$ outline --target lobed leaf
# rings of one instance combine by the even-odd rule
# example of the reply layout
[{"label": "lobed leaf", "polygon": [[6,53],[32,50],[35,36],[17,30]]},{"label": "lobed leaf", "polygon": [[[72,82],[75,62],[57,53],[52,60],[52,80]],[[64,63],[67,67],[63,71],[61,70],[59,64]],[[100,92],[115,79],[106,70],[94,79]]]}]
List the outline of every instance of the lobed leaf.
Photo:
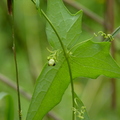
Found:
[{"label": "lobed leaf", "polygon": [[[68,67],[65,59],[64,60],[64,57],[58,59],[60,59],[56,65],[57,66],[50,66],[46,65],[43,70],[40,76],[37,81],[34,94],[33,95],[32,99],[27,118],[27,120],[41,120],[46,113],[50,110],[57,104],[60,102],[63,94],[69,84],[69,78]],[[89,40],[78,44],[73,48],[71,50],[73,54],[70,56],[70,60],[73,78],[73,79],[77,77],[82,77],[97,78],[100,74],[110,77],[116,77],[120,78],[120,69],[118,66],[109,54],[109,51],[110,43],[106,42],[99,43],[95,43]]]},{"label": "lobed leaf", "polygon": [[[65,47],[68,49],[69,49],[73,46],[79,41],[81,30],[81,23],[82,15],[82,11],[80,11],[75,14],[71,14],[66,8],[61,0],[50,0],[48,1],[47,14],[49,19],[51,20],[53,25],[55,26],[56,30],[59,34]],[[49,24],[47,24],[46,29],[47,37],[50,44],[53,48],[54,49],[61,49],[61,46],[57,37],[55,33]]]},{"label": "lobed leaf", "polygon": [[73,76],[73,78],[80,77],[96,78],[101,75],[104,75],[108,77],[115,78],[120,78],[120,68],[116,63],[112,57],[110,56],[109,52],[111,43],[107,42],[104,42],[96,43],[89,40],[87,41],[85,41],[78,44],[71,49],[72,55],[70,58],[71,67]]},{"label": "lobed leaf", "polygon": [[[61,0],[48,0],[48,6],[47,13],[49,18],[54,26],[56,30],[59,34],[65,47],[68,52],[68,55],[72,72],[73,80],[77,77],[83,77],[96,78],[100,75],[104,75],[110,77],[116,77],[120,78],[120,68],[109,54],[110,44],[111,43],[107,42],[96,43],[89,40],[82,42],[79,43],[79,39],[81,31],[81,23],[82,11],[80,11],[74,15],[70,14],[69,12],[64,6]],[[49,66],[46,64],[37,80],[34,92],[32,98],[30,106],[28,111],[27,118],[26,120],[42,120],[45,114],[60,102],[63,94],[69,84],[70,80],[69,79],[69,75],[67,63],[63,54],[63,52],[59,53],[59,58],[57,63],[56,66]],[[52,47],[56,50],[61,49],[62,52],[62,50],[60,44],[56,35],[49,24],[47,24],[47,28],[46,28],[48,40]],[[88,116],[86,114],[85,120],[89,120]],[[82,104],[79,99],[78,101],[81,106]]]}]

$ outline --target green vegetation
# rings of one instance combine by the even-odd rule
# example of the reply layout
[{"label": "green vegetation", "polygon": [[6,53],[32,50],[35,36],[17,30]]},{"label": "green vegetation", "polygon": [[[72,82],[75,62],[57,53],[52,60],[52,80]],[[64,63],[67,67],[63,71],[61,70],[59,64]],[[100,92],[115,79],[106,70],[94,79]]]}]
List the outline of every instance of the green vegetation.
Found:
[{"label": "green vegetation", "polygon": [[[9,9],[11,16],[6,14],[6,9],[0,9],[0,13],[3,15],[0,26],[0,40],[1,44],[0,46],[1,60],[0,58],[1,69],[0,80],[2,81],[0,85],[0,90],[7,93],[0,94],[1,99],[0,104],[1,120],[13,118],[21,120],[21,113],[22,115],[22,119],[31,120],[50,120],[54,119],[57,120],[58,118],[66,120],[72,119],[73,120],[91,120],[89,119],[98,120],[119,120],[119,105],[116,101],[120,99],[119,97],[115,97],[119,94],[119,88],[120,68],[114,59],[119,58],[119,49],[118,40],[120,28],[113,32],[113,25],[112,20],[107,22],[105,28],[103,25],[103,20],[101,17],[92,13],[87,9],[83,7],[83,12],[81,9],[78,13],[73,7],[77,8],[74,3],[75,2],[66,1],[68,9],[65,6],[61,0],[51,0],[47,1],[47,10],[46,8],[45,1],[35,0],[37,1],[14,1],[14,12]],[[19,82],[18,85],[20,86],[21,100],[17,98],[15,83],[13,82],[16,78]],[[83,2],[88,8],[93,4],[95,10],[98,9],[97,6],[101,9],[101,4],[105,4],[109,8],[104,2],[95,4],[93,1],[87,3]],[[82,21],[82,16],[84,11],[93,19],[102,25],[99,25],[93,22],[94,21],[83,16],[83,23]],[[103,26],[107,33],[111,31],[111,35],[100,32]],[[3,99],[9,93],[10,98],[6,103]],[[13,55],[12,47],[15,43],[15,50]],[[14,59],[15,55],[17,62],[14,66]],[[5,107],[11,111],[6,113]],[[32,94],[32,100],[30,96],[26,91]],[[110,54],[110,46],[112,53],[113,59]],[[95,35],[98,33],[98,36],[96,37],[92,31],[95,31]],[[82,22],[83,24],[83,28],[87,28],[82,31]],[[6,5],[4,1],[0,2],[4,5]],[[17,102],[18,100],[21,104],[21,106]],[[18,80],[17,78],[17,70],[18,71]],[[114,15],[111,11],[110,15]],[[19,115],[17,113],[19,107]],[[111,21],[111,26],[108,25]],[[22,105],[22,114],[20,106],[21,107]],[[100,15],[103,13],[96,13]],[[19,88],[18,91],[18,97],[19,95]],[[68,11],[72,11],[72,14]],[[46,30],[46,36],[45,33],[45,28]],[[8,8],[10,7],[8,3]],[[107,13],[109,17],[109,12]],[[9,79],[10,77],[13,81]],[[48,43],[46,40],[47,37]],[[47,21],[47,25],[45,25]]]}]

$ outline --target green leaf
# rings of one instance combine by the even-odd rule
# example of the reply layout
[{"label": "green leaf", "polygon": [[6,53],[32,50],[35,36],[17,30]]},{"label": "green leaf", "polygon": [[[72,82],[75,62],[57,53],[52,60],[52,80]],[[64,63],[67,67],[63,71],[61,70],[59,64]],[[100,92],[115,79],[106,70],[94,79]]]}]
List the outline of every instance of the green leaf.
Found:
[{"label": "green leaf", "polygon": [[66,62],[64,58],[63,57],[63,61],[56,64],[56,66],[51,66],[45,65],[45,66],[42,71],[42,72],[37,81],[36,85],[32,99],[31,103],[27,116],[27,120],[41,120],[45,114],[57,104],[61,101],[62,95],[63,95],[65,90],[69,84],[69,75]]},{"label": "green leaf", "polygon": [[74,120],[90,120],[90,119],[87,113],[86,108],[83,103],[75,93],[74,92],[75,99],[74,100],[75,104],[75,108],[73,108],[75,116],[76,119]]},{"label": "green leaf", "polygon": [[13,120],[14,118],[14,105],[12,97],[9,95],[6,97],[6,116],[7,120]]},{"label": "green leaf", "polygon": [[[51,23],[55,26],[56,30],[59,34],[65,47],[67,47],[67,49],[71,48],[73,46],[79,41],[81,30],[81,23],[82,15],[82,11],[80,11],[75,14],[71,14],[66,8],[61,0],[49,0],[48,3],[47,12],[48,18],[53,22]],[[57,37],[55,33],[49,24],[48,23],[46,28],[47,36],[47,37],[50,44],[54,49],[60,49],[61,47],[61,46]]]},{"label": "green leaf", "polygon": [[111,43],[107,42],[104,42],[96,43],[89,40],[82,42],[78,44],[71,49],[72,56],[70,58],[71,67],[73,76],[73,78],[80,77],[96,78],[101,75],[104,75],[108,77],[115,78],[120,78],[120,68],[109,54],[110,46]]},{"label": "green leaf", "polygon": [[[77,77],[83,77],[96,78],[100,75],[104,75],[110,77],[116,77],[120,78],[120,68],[109,54],[110,44],[111,43],[107,42],[96,43],[89,40],[83,42],[79,42],[79,39],[81,31],[81,19],[82,13],[81,11],[77,13],[74,15],[70,14],[69,12],[64,6],[61,0],[48,0],[48,7],[47,12],[49,20],[50,19],[56,30],[60,36],[65,47],[67,51],[70,64],[72,72],[73,80]],[[28,111],[27,118],[26,120],[42,120],[45,114],[61,101],[61,99],[66,89],[70,82],[69,72],[67,63],[64,56],[61,46],[57,37],[55,33],[49,24],[47,24],[47,28],[46,28],[48,40],[52,47],[56,50],[60,49],[62,51],[61,52],[58,56],[56,66],[49,66],[46,64],[37,80],[34,92],[32,98],[30,106]],[[85,119],[88,120],[87,116]],[[79,100],[80,106],[81,104]]]},{"label": "green leaf", "polygon": [[[46,65],[42,71],[42,72],[39,78],[38,78],[34,92],[29,110],[27,118],[27,120],[38,120],[43,118],[43,116],[57,104],[60,102],[63,94],[69,84],[69,78],[68,67],[66,61],[61,53],[61,57],[56,65],[57,66],[50,66]],[[78,44],[73,48],[70,50],[74,53],[70,56],[70,61],[71,65],[73,78],[80,77],[84,77],[95,78],[102,74],[111,77],[116,77],[120,78],[120,69],[112,58],[109,54],[109,50],[110,44],[109,42],[95,43],[89,40]]]},{"label": "green leaf", "polygon": [[5,92],[0,92],[0,100],[2,100],[5,96],[9,95]]},{"label": "green leaf", "polygon": [[7,120],[13,120],[14,118],[14,106],[13,101],[10,95],[4,92],[0,92],[0,100],[4,100],[5,102],[4,101],[5,107],[5,113],[4,111],[5,114],[4,115],[6,119]]}]

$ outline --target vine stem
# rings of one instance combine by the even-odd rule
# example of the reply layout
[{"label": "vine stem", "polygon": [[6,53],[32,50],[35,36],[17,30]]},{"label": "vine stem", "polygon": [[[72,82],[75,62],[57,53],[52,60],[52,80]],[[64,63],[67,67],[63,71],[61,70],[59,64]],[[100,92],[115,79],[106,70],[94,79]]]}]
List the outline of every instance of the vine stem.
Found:
[{"label": "vine stem", "polygon": [[[44,17],[50,25],[54,31],[57,36],[61,46],[63,50],[64,55],[68,65],[68,67],[70,78],[71,85],[72,99],[72,104],[73,108],[75,108],[75,104],[74,99],[75,95],[74,97],[74,85],[73,84],[72,73],[71,69],[70,64],[67,53],[61,39],[59,35],[54,26],[50,20],[47,16],[42,9],[38,9],[39,12],[40,10],[40,12]],[[74,120],[75,119],[74,112],[73,110],[72,115],[72,120]],[[35,4],[36,4],[34,0],[30,0]]]},{"label": "vine stem", "polygon": [[[111,35],[114,37],[120,32],[120,25],[119,27],[115,29]],[[105,41],[109,41],[110,39],[111,38],[106,38]]]},{"label": "vine stem", "polygon": [[19,83],[18,70],[17,58],[16,53],[16,45],[15,41],[16,43],[15,38],[15,34],[14,36],[15,31],[14,18],[14,0],[10,0],[9,2],[10,2],[8,5],[8,9],[10,5],[11,7],[12,5],[11,10],[10,12],[12,13],[10,13],[12,17],[12,32],[13,44],[12,48],[13,52],[15,65],[16,79],[17,92],[18,100],[18,108],[19,116],[19,120],[22,120],[22,117],[21,110],[22,112],[21,107],[20,93]]},{"label": "vine stem", "polygon": [[[70,78],[71,86],[72,96],[72,100],[73,108],[75,108],[75,104],[74,99],[75,95],[74,97],[74,88],[72,76],[72,73],[70,64],[67,53],[61,39],[53,24],[52,23],[46,15],[42,9],[41,8],[41,12],[42,14],[49,23],[57,36],[63,50],[64,55],[68,65],[68,67]],[[72,116],[72,120],[74,120],[74,112],[73,110]]]}]

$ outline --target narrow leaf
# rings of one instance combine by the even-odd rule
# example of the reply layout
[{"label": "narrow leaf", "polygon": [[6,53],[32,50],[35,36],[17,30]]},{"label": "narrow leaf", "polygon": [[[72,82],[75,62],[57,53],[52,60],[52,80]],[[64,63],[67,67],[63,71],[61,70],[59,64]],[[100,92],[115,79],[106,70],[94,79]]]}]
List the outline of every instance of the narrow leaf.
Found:
[{"label": "narrow leaf", "polygon": [[86,108],[83,103],[75,93],[74,92],[75,99],[74,100],[75,104],[75,108],[73,108],[75,116],[76,119],[74,120],[90,120],[89,116],[88,116]]},{"label": "narrow leaf", "polygon": [[6,115],[5,113],[6,117],[6,120],[13,120],[14,118],[14,105],[12,97],[9,95],[7,96],[6,97],[6,103],[5,101],[6,107]]},{"label": "narrow leaf", "polygon": [[4,97],[8,95],[6,92],[0,92],[0,100],[4,98]]},{"label": "narrow leaf", "polygon": [[5,105],[5,113],[4,111],[5,114],[4,115],[6,119],[7,120],[13,120],[14,118],[14,110],[13,101],[11,97],[8,93],[4,92],[0,92],[0,100],[3,100]]}]

